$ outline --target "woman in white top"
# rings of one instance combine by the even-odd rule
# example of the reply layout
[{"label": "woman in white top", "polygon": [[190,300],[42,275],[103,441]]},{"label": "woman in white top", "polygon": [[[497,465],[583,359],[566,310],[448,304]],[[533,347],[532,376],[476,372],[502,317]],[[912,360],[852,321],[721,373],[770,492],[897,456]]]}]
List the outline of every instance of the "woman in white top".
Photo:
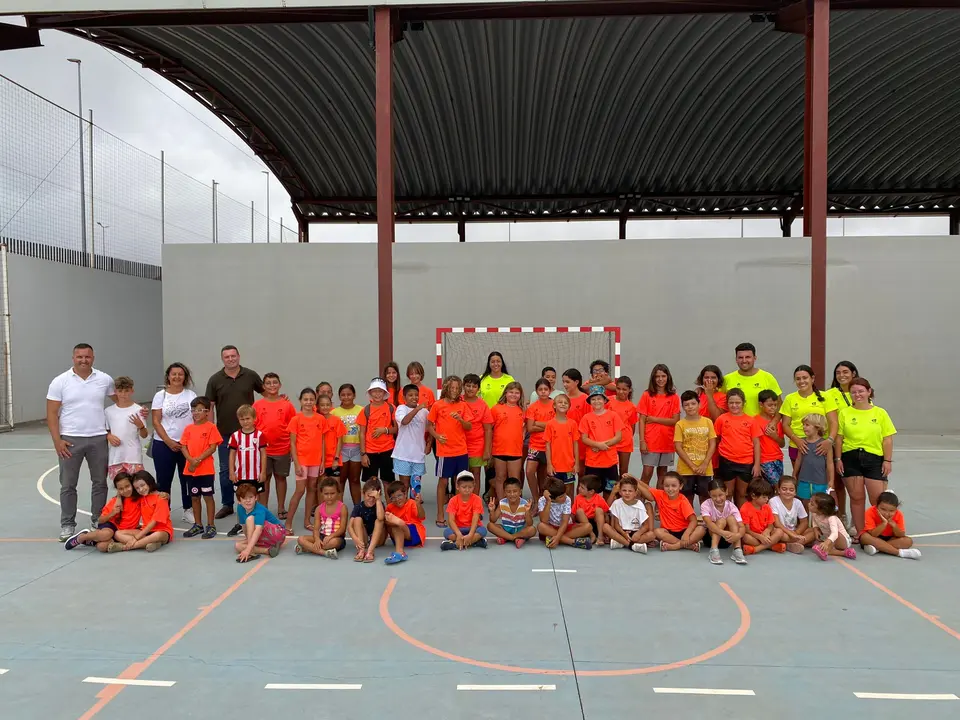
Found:
[{"label": "woman in white top", "polygon": [[185,458],[181,452],[180,440],[184,430],[192,421],[190,402],[198,396],[191,388],[192,378],[189,369],[182,363],[174,362],[166,369],[164,389],[155,394],[152,404],[152,420],[154,431],[152,453],[158,489],[162,492],[170,493],[175,472],[179,473],[184,521],[192,524],[194,521],[187,484],[184,479]]}]

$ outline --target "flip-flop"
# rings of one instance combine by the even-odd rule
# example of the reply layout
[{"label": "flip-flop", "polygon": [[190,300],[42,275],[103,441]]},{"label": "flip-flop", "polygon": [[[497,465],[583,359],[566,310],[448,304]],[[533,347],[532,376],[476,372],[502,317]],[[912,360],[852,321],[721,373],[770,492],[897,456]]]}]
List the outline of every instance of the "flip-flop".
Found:
[{"label": "flip-flop", "polygon": [[287,518],[287,511],[283,510],[277,512],[277,518],[280,520],[286,520]]},{"label": "flip-flop", "polygon": [[444,521],[436,521],[435,523],[436,527],[441,528],[446,528],[448,524]]},{"label": "flip-flop", "polygon": [[356,562],[363,562],[365,555],[365,550],[362,548],[358,548],[356,553],[353,559]]},{"label": "flip-flop", "polygon": [[384,563],[388,565],[398,564],[407,560],[409,556],[396,552],[392,552],[388,557],[384,559]]},{"label": "flip-flop", "polygon": [[375,557],[372,555],[365,555],[363,559],[364,564],[365,563],[372,563],[375,561]]}]

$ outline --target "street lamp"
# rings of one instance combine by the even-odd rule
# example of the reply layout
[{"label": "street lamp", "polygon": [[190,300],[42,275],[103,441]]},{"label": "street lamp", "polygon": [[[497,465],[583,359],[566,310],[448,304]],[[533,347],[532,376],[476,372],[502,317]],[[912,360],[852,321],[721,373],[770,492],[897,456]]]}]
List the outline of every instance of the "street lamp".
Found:
[{"label": "street lamp", "polygon": [[[260,172],[266,176],[266,215],[267,237],[267,242],[269,245],[270,239],[270,175],[268,171],[265,170]],[[282,236],[281,241],[282,243]]]},{"label": "street lamp", "polygon": [[76,64],[77,68],[78,90],[78,111],[79,133],[80,159],[80,199],[82,251],[83,264],[88,266],[87,247],[87,235],[85,205],[85,181],[84,158],[84,147],[83,138],[84,132],[83,117],[81,60],[76,58],[67,58],[68,62]]},{"label": "street lamp", "polygon": [[[95,223],[101,228],[102,244],[102,254],[105,258],[106,256],[105,230],[112,226],[106,225],[99,221]],[[94,256],[95,254],[95,243],[94,245]]]}]

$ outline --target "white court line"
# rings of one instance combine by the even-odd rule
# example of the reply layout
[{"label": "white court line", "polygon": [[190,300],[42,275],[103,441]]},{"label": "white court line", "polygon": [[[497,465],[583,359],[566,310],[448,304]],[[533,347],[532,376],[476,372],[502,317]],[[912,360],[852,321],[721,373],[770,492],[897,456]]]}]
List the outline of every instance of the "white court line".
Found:
[{"label": "white court line", "polygon": [[898,448],[897,452],[904,453],[902,452],[911,453],[955,453],[960,452],[960,449],[943,449],[939,448],[921,449],[922,448],[912,449]]},{"label": "white court line", "polygon": [[571,569],[555,569],[549,568],[541,569],[535,568],[537,569],[531,569],[531,572],[536,573],[575,573],[578,571]]},{"label": "white court line", "polygon": [[556,690],[556,685],[457,685],[457,691],[530,691],[535,692]]},{"label": "white court line", "polygon": [[10,671],[7,669],[0,669],[0,675],[2,675],[7,673]]},{"label": "white court line", "polygon": [[360,690],[363,684],[293,684],[272,683],[264,685],[266,690]]},{"label": "white court line", "polygon": [[4,452],[54,452],[53,448],[0,448],[0,455]]},{"label": "white court line", "polygon": [[653,687],[654,693],[661,694],[703,695],[742,696],[755,696],[754,691],[741,689],[721,689],[699,688],[673,688]]},{"label": "white court line", "polygon": [[960,534],[960,529],[956,530],[953,530],[937,532],[917,534],[911,534],[910,537],[914,538],[935,537],[949,535]]},{"label": "white court line", "polygon": [[94,677],[87,677],[81,682],[88,683],[114,685],[157,687],[170,687],[175,685],[175,681],[161,681],[133,679]]},{"label": "white court line", "polygon": [[958,696],[954,694],[913,694],[883,693],[853,692],[856,697],[862,699],[877,699],[900,700],[959,700]]}]

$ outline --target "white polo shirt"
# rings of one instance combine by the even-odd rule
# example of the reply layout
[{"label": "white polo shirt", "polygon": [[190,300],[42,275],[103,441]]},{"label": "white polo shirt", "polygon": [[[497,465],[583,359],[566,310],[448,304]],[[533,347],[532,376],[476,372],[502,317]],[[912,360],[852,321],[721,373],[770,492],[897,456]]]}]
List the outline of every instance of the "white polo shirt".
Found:
[{"label": "white polo shirt", "polygon": [[54,378],[48,389],[47,399],[60,402],[59,423],[61,436],[92,437],[107,434],[104,409],[106,399],[115,393],[114,381],[112,377],[93,368],[86,381],[77,375],[72,368]]}]

